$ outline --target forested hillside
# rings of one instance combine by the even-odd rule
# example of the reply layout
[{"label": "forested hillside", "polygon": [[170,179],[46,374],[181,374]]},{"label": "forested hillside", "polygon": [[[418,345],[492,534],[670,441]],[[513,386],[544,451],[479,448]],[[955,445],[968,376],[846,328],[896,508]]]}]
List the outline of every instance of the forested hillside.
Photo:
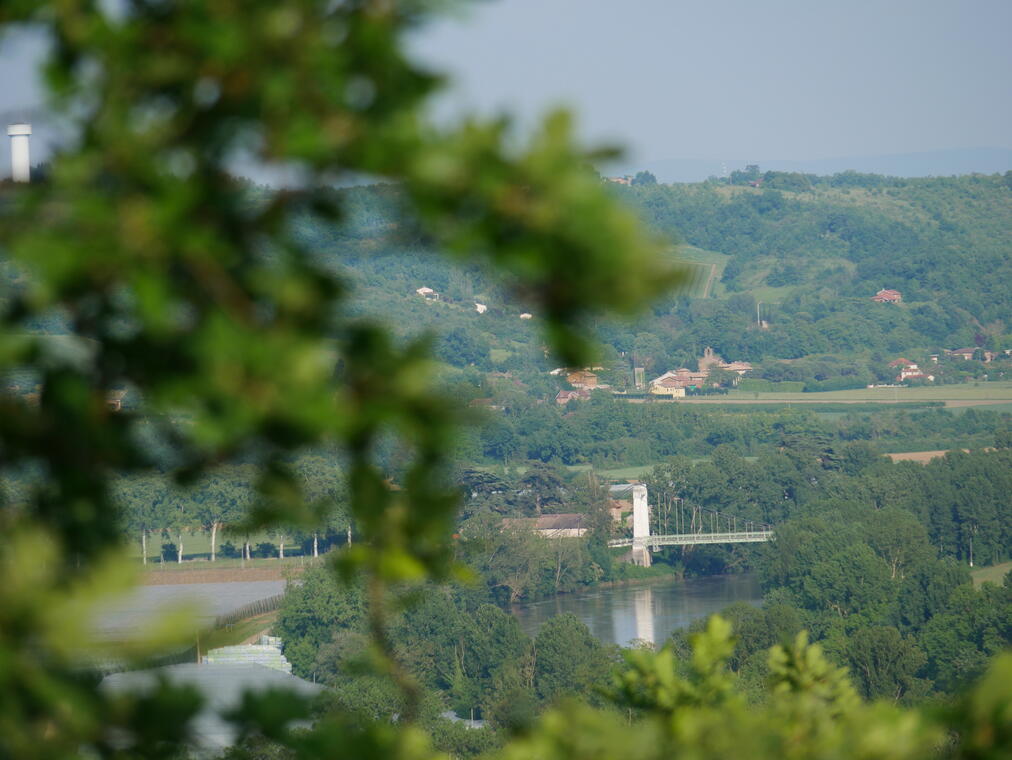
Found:
[{"label": "forested hillside", "polygon": [[[848,173],[827,177],[755,171],[732,173],[731,184],[712,182],[689,185],[640,185],[620,190],[655,228],[668,236],[729,257],[723,261],[718,295],[726,307],[677,313],[681,321],[691,324],[699,320],[723,323],[707,333],[698,329],[694,333],[733,354],[749,354],[753,359],[763,352],[786,358],[821,352],[966,345],[1007,340],[1007,324],[1012,303],[1012,239],[1007,232],[1012,224],[1012,177],[1005,175],[920,179],[903,179]],[[757,299],[768,305],[761,315],[771,323],[758,342],[744,333],[754,321]],[[904,295],[902,305],[874,304],[869,299],[881,288],[897,289]]]},{"label": "forested hillside", "polygon": [[[827,177],[771,172],[734,172],[732,181],[677,185],[643,184],[615,189],[661,235],[672,243],[672,254],[688,262],[692,282],[686,290],[660,302],[635,323],[611,321],[596,324],[607,358],[633,354],[650,372],[692,365],[704,346],[713,346],[722,356],[757,362],[833,356],[845,366],[814,369],[807,376],[844,377],[835,387],[881,381],[868,362],[880,364],[903,352],[919,355],[968,346],[1001,349],[1011,347],[1009,329],[1012,306],[1012,178],[1000,175],[921,179],[902,179],[849,173]],[[437,327],[445,341],[440,356],[450,364],[490,370],[544,369],[537,332],[518,316],[529,309],[521,295],[489,280],[478,265],[456,266],[434,256],[428,242],[399,210],[400,194],[394,186],[370,186],[341,191],[348,223],[339,231],[306,220],[297,231],[326,262],[353,276],[360,313],[394,318],[403,335]],[[901,304],[873,303],[871,297],[882,287],[901,291]],[[427,302],[414,292],[428,286],[440,294],[440,301]],[[784,379],[782,366],[763,368],[773,380]],[[489,306],[487,314],[476,313],[475,302]]]}]

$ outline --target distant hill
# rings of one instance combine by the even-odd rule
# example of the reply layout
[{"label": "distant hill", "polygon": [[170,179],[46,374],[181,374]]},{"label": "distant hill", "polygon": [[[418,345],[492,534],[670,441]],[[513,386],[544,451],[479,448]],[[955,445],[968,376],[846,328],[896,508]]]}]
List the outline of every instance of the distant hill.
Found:
[{"label": "distant hill", "polygon": [[[656,317],[667,323],[672,345],[687,339],[694,345],[713,345],[732,358],[796,358],[817,353],[892,352],[913,348],[936,350],[983,343],[1004,349],[1012,338],[1012,175],[900,179],[852,172],[830,177],[773,171],[731,174],[736,186],[723,182],[615,187],[659,233],[709,253],[707,261],[720,270],[718,286],[710,290],[708,303],[698,300],[690,307],[673,305],[666,318],[655,308]],[[902,305],[873,304],[870,299],[881,288],[898,289],[903,295]],[[752,332],[759,300],[771,326],[761,337]]]},{"label": "distant hill", "polygon": [[[1012,175],[906,179],[850,172],[829,176],[771,171],[733,174],[734,182],[614,186],[615,193],[637,209],[647,224],[672,242],[671,255],[694,265],[694,286],[656,304],[636,322],[601,320],[595,327],[613,361],[634,355],[656,370],[692,364],[705,346],[713,346],[724,358],[757,362],[834,355],[838,363],[818,370],[830,380],[856,384],[881,380],[853,368],[886,365],[879,357],[916,356],[979,344],[1001,349],[1012,345]],[[398,215],[399,191],[388,184],[342,190],[347,224],[338,230],[307,222],[298,231],[323,261],[345,273],[356,295],[349,307],[363,316],[378,315],[396,324],[404,337],[428,330],[438,333],[437,356],[449,366],[519,372],[530,384],[547,366],[535,308],[489,278],[478,264],[455,265],[433,254],[428,240]],[[873,303],[871,298],[882,287],[902,291],[900,305]],[[440,293],[439,301],[426,301],[415,292],[424,285]],[[528,310],[536,313],[533,320],[519,319]],[[486,314],[477,312],[476,302],[488,306]],[[768,326],[757,330],[757,317]]]},{"label": "distant hill", "polygon": [[1012,148],[982,147],[880,155],[826,158],[801,161],[776,159],[749,160],[741,159],[670,159],[650,160],[635,166],[630,165],[606,172],[610,174],[634,173],[642,169],[650,170],[661,182],[699,182],[751,164],[758,164],[762,169],[828,175],[848,171],[909,178],[914,177],[941,177],[979,173],[984,174],[1003,173],[1012,169]]}]

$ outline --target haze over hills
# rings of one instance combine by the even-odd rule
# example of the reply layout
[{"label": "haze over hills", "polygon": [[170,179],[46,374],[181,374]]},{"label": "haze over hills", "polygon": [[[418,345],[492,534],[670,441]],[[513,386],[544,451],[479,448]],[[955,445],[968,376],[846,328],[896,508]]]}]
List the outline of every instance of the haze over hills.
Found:
[{"label": "haze over hills", "polygon": [[771,159],[700,159],[678,158],[649,160],[637,165],[627,162],[606,173],[613,174],[633,173],[643,169],[650,171],[662,182],[696,182],[756,163],[763,169],[827,175],[847,171],[902,177],[948,176],[977,173],[984,174],[1003,173],[1012,169],[1012,149],[996,147],[979,147],[893,154],[822,158],[805,160]]}]

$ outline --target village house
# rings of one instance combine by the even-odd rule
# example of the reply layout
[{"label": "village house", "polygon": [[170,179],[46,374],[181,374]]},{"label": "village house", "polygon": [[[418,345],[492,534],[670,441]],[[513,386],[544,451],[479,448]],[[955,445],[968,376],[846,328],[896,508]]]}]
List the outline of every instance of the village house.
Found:
[{"label": "village house", "polygon": [[698,388],[704,384],[709,374],[709,370],[693,371],[686,368],[680,368],[672,371],[670,370],[660,376],[654,379],[650,383],[652,393],[655,387],[676,387],[669,381],[677,381],[682,388]]},{"label": "village house", "polygon": [[526,312],[519,315],[521,320],[529,320],[533,318],[533,315],[530,313],[526,313]]},{"label": "village house", "polygon": [[580,389],[590,389],[598,387],[598,375],[591,370],[583,369],[568,372],[567,377],[567,382],[575,388]]},{"label": "village house", "polygon": [[873,302],[884,303],[891,303],[896,304],[902,302],[902,295],[899,291],[891,289],[880,289],[872,298]]},{"label": "village house", "polygon": [[964,348],[950,351],[946,350],[947,355],[965,360],[973,360],[978,354],[983,362],[988,363],[992,361],[998,356],[997,352],[976,348]]},{"label": "village house", "polygon": [[730,372],[734,372],[740,376],[743,376],[747,373],[753,370],[753,366],[749,362],[741,361],[736,361],[728,363],[720,363],[720,368]]},{"label": "village house", "polygon": [[439,300],[439,295],[436,291],[426,286],[418,288],[415,292],[422,297],[427,300]]},{"label": "village house", "polygon": [[964,348],[949,351],[951,350],[946,350],[946,354],[955,358],[960,358],[964,360],[972,360],[976,352],[976,348]]},{"label": "village house", "polygon": [[510,529],[531,530],[548,539],[571,538],[582,538],[588,530],[585,524],[585,515],[576,513],[560,514],[545,515],[534,518],[503,518],[502,523],[503,529]]},{"label": "village house", "polygon": [[711,347],[707,347],[698,361],[699,371],[693,371],[686,368],[679,368],[672,371],[670,370],[649,382],[649,390],[651,394],[675,397],[684,397],[685,389],[703,387],[707,382],[711,372],[715,367],[738,375],[736,382],[747,373],[753,370],[753,366],[748,362],[741,361],[725,362]]},{"label": "village house", "polygon": [[917,364],[905,358],[901,357],[889,362],[888,366],[891,368],[904,368],[917,370],[918,366]]},{"label": "village house", "polygon": [[488,308],[487,305],[475,302],[475,309],[478,314],[482,314],[486,313]]},{"label": "village house", "polygon": [[[654,395],[667,396],[673,398],[684,398],[686,394],[686,386],[683,381],[674,376],[662,377],[651,382],[649,392]],[[666,373],[668,376],[672,373]]]},{"label": "village house", "polygon": [[590,391],[585,389],[579,389],[577,390],[560,390],[555,398],[556,403],[560,405],[564,405],[572,400],[588,400],[590,397]]},{"label": "village house", "polygon": [[916,363],[902,357],[889,362],[888,366],[894,369],[898,369],[899,373],[896,378],[896,382],[902,382],[906,380],[925,380],[931,382],[934,380],[934,376],[923,372]]}]

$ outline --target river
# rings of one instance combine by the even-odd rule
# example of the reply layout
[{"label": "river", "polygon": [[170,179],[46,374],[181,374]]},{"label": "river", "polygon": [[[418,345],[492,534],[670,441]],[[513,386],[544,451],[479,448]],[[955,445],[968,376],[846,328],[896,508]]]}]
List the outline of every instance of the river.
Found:
[{"label": "river", "polygon": [[592,589],[584,592],[559,595],[550,599],[515,605],[512,610],[524,631],[533,638],[544,621],[559,614],[572,613],[585,624],[597,638],[605,642],[628,646],[637,639],[662,644],[673,631],[720,610],[733,602],[743,602],[759,605],[762,599],[757,578],[751,574],[708,577],[635,586],[621,586]]}]

